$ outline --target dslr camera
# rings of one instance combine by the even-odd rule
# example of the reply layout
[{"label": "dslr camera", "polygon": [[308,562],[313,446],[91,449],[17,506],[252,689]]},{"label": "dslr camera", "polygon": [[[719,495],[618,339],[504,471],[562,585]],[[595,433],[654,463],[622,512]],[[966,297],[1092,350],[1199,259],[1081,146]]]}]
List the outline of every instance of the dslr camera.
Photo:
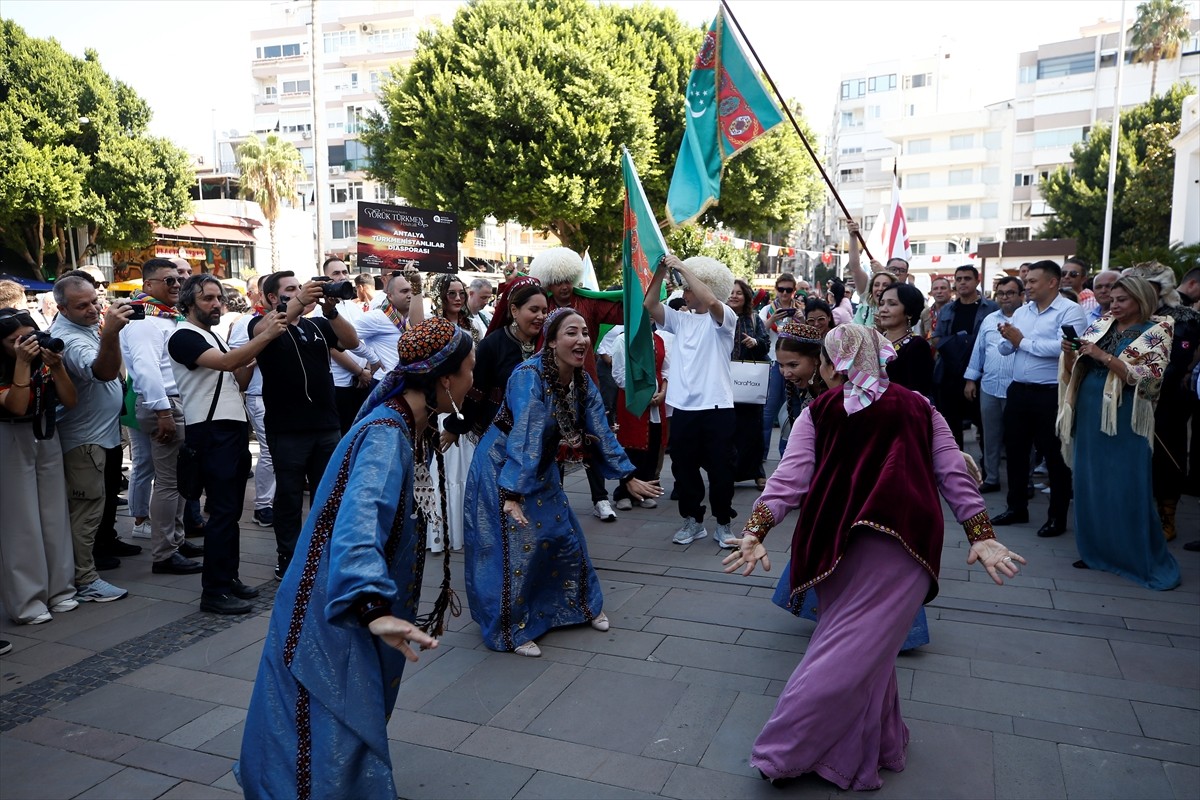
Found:
[{"label": "dslr camera", "polygon": [[63,340],[52,336],[47,332],[38,330],[24,336],[18,341],[23,342],[31,338],[35,340],[39,347],[55,353],[62,353],[65,349],[65,344]]},{"label": "dslr camera", "polygon": [[358,296],[353,281],[343,281],[326,281],[322,283],[321,288],[323,298],[334,298],[340,300],[354,300]]}]

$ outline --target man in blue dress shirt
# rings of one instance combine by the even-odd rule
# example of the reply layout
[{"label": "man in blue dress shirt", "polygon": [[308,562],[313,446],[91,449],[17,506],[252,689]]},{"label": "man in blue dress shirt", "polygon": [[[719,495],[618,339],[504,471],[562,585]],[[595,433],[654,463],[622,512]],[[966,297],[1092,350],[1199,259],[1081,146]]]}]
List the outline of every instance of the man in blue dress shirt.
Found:
[{"label": "man in blue dress shirt", "polygon": [[1012,359],[1013,377],[1008,392],[1004,418],[1008,480],[1007,509],[992,520],[994,526],[1029,522],[1028,499],[1025,487],[1031,448],[1035,445],[1046,461],[1051,492],[1048,520],[1037,532],[1040,537],[1053,537],[1065,533],[1071,494],[1071,473],[1063,458],[1055,427],[1057,411],[1058,363],[1061,350],[1062,326],[1073,326],[1077,334],[1082,334],[1088,324],[1080,306],[1059,294],[1061,269],[1054,261],[1043,260],[1030,265],[1026,282],[1029,301],[1015,312],[1011,321],[998,326],[1003,340],[998,347],[1002,356]]}]

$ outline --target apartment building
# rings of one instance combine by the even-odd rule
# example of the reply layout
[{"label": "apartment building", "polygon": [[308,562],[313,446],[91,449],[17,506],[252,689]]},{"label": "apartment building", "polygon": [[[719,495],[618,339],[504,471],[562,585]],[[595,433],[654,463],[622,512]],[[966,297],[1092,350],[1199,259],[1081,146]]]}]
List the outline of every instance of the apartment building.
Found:
[{"label": "apartment building", "polygon": [[[1038,183],[1061,165],[1071,163],[1071,146],[1085,139],[1094,125],[1112,120],[1115,95],[1120,22],[1104,22],[1080,28],[1080,38],[1038,46],[1036,50],[1021,53],[1014,96],[1015,126],[1012,146],[1014,196],[1004,234],[1006,241],[1025,241],[1037,235],[1053,212],[1040,195]],[[1159,94],[1180,80],[1196,86],[1200,80],[1200,20],[1191,20],[1192,39],[1182,47],[1179,57],[1159,62],[1156,89]],[[1125,50],[1120,103],[1123,110],[1147,101],[1150,96],[1152,64],[1131,62],[1132,52],[1127,43]]]}]

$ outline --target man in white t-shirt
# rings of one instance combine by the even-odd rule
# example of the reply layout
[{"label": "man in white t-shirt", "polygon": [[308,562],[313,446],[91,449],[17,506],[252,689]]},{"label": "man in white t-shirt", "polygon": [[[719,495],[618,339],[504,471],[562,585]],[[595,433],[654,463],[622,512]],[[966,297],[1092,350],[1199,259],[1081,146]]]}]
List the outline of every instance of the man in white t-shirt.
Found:
[{"label": "man in white t-shirt", "polygon": [[[708,496],[718,525],[714,535],[722,549],[736,546],[737,540],[729,529],[732,515],[735,416],[730,359],[736,326],[735,313],[719,298],[728,298],[733,288],[733,275],[726,266],[715,259],[698,256],[683,261],[669,254],[659,262],[643,303],[653,320],[667,332],[674,335],[672,350],[672,377],[667,386],[666,403],[672,410],[671,459],[680,512],[686,521],[672,541],[683,546],[706,536],[703,480],[699,472],[702,467],[708,475]],[[667,270],[677,270],[685,285],[683,296],[689,312],[673,310],[660,302],[660,287]]]}]

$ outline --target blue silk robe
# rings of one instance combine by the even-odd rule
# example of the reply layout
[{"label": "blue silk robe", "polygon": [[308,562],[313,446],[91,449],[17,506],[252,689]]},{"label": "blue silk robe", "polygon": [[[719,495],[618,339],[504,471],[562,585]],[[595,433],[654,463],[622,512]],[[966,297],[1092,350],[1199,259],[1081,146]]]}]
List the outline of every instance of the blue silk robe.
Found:
[{"label": "blue silk robe", "polygon": [[[580,523],[570,507],[551,448],[557,448],[557,424],[551,412],[551,394],[543,379],[541,354],[517,366],[508,382],[504,403],[511,414],[511,432],[505,432],[504,407],[476,448],[465,492],[464,536],[466,589],[472,617],[480,626],[485,644],[493,650],[511,651],[554,628],[588,622],[604,608],[601,588],[588,554]],[[589,451],[604,478],[615,479],[632,473],[634,468],[607,423],[602,399],[594,382],[587,377],[586,433],[597,438]],[[530,524],[519,528],[502,514],[501,487],[524,496],[523,511]]]},{"label": "blue silk robe", "polygon": [[415,573],[417,553],[425,544],[418,540],[412,515],[413,461],[408,428],[399,412],[383,403],[356,424],[339,444],[321,481],[291,564],[279,587],[247,717],[237,773],[247,799],[268,798],[370,799],[396,797],[385,727],[394,706],[405,658],[360,624],[354,605],[366,595],[375,594],[391,600],[391,614],[412,622],[419,601],[420,579]]}]

